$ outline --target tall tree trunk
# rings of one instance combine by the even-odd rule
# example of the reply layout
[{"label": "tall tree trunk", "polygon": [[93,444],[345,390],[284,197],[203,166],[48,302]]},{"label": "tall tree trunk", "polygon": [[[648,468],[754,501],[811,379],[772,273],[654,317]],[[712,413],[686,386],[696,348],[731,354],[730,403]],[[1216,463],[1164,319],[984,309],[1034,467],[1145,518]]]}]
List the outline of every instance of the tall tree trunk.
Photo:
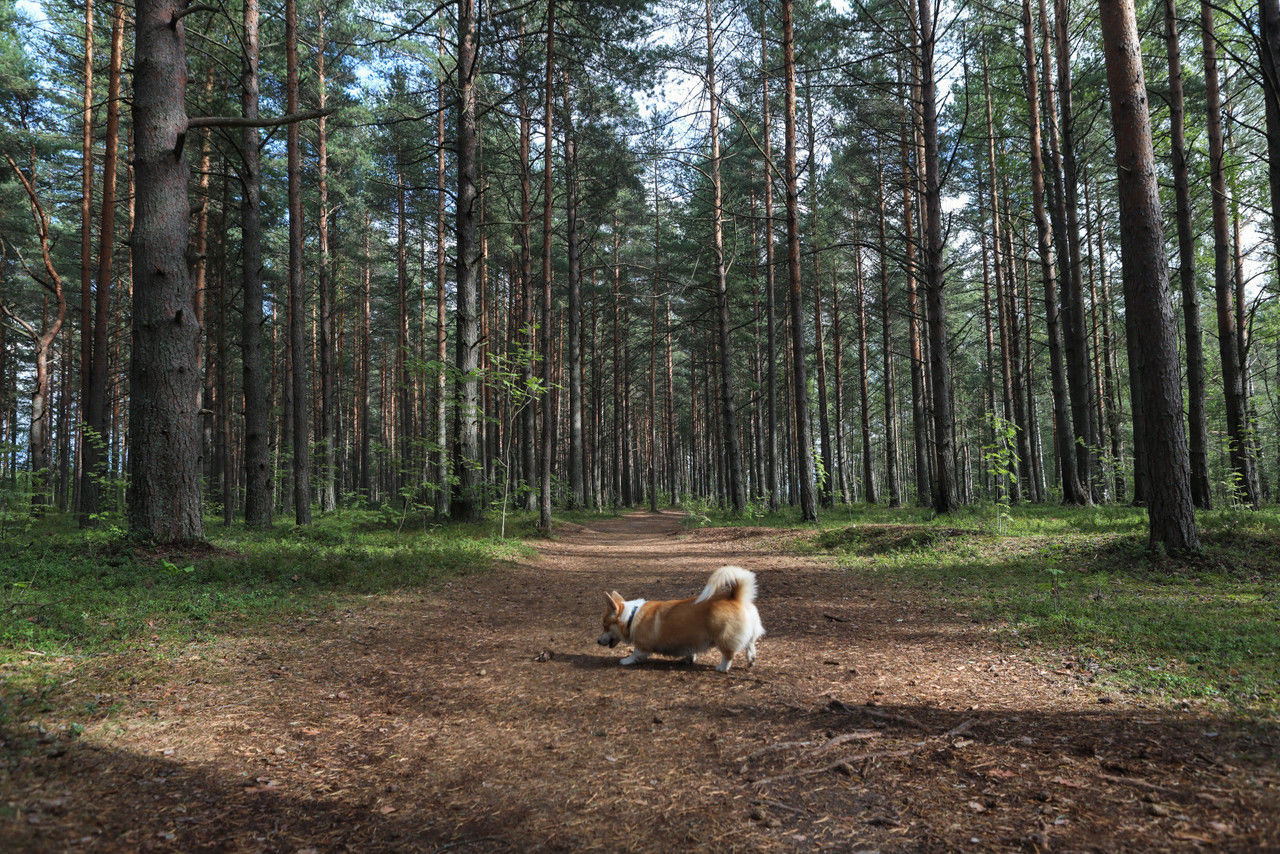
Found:
[{"label": "tall tree trunk", "polygon": [[772,160],[767,23],[767,0],[761,0],[762,6],[761,27],[762,111],[764,171],[764,225],[766,318],[766,389],[767,393],[766,482],[770,510],[777,510],[780,504],[779,469],[778,458],[776,302],[774,260],[773,173],[774,165]]},{"label": "tall tree trunk", "polygon": [[[435,377],[434,477],[437,487],[435,513],[437,517],[449,515],[452,489],[449,483],[450,463],[447,451],[447,430],[448,410],[446,390],[447,382],[447,297],[445,232],[446,228],[446,156],[445,117],[447,109],[445,74],[442,66],[437,86],[436,169],[437,184],[436,189],[437,211],[435,236],[436,262],[436,276],[435,359],[437,366]],[[442,30],[437,38],[440,54],[444,56],[444,39]]]},{"label": "tall tree trunk", "polygon": [[[268,364],[263,331],[265,319],[262,281],[261,182],[261,159],[258,128],[247,123],[241,132],[242,194],[241,222],[242,242],[241,246],[243,303],[241,333],[244,413],[245,522],[251,529],[271,526],[273,504],[273,479],[272,446],[269,423]],[[242,116],[251,123],[259,117],[259,12],[257,0],[244,0],[243,16]]]},{"label": "tall tree trunk", "polygon": [[1220,359],[1223,379],[1230,461],[1234,479],[1228,491],[1236,499],[1256,508],[1259,504],[1256,473],[1247,431],[1247,403],[1241,362],[1237,318],[1235,313],[1225,171],[1221,105],[1213,8],[1209,0],[1201,0],[1201,21],[1204,62],[1214,242],[1214,274]]},{"label": "tall tree trunk", "polygon": [[712,245],[715,269],[715,288],[718,326],[719,388],[722,429],[727,469],[727,489],[734,514],[743,512],[747,502],[738,431],[736,405],[731,367],[732,363],[726,268],[723,234],[723,209],[719,128],[719,94],[717,90],[711,10],[711,0],[707,0],[705,7],[706,47],[706,82],[710,103],[710,166],[713,194]]},{"label": "tall tree trunk", "polygon": [[936,512],[943,513],[957,509],[954,427],[943,261],[943,244],[936,85],[934,76],[935,22],[932,0],[919,0],[921,99],[924,152],[924,278],[928,317],[929,344],[933,393],[934,464],[933,507]]},{"label": "tall tree trunk", "polygon": [[556,0],[549,0],[546,21],[546,61],[544,83],[544,190],[542,264],[542,349],[544,386],[542,412],[540,492],[538,529],[544,534],[551,533],[551,482],[555,413],[551,388],[553,380],[552,365],[553,341],[551,335],[552,303],[551,285],[552,263],[553,141],[553,90],[555,59],[555,22]]},{"label": "tall tree trunk", "polygon": [[915,178],[910,157],[912,129],[915,123],[913,106],[910,100],[904,105],[905,113],[901,138],[901,160],[903,203],[903,243],[904,247],[909,345],[911,362],[914,468],[917,504],[926,505],[930,502],[932,492],[928,449],[927,394],[924,357],[921,330],[921,311],[918,292],[914,214]]},{"label": "tall tree trunk", "polygon": [[1182,307],[1184,316],[1192,498],[1197,507],[1209,509],[1212,502],[1208,473],[1207,438],[1208,433],[1205,409],[1205,370],[1199,298],[1195,272],[1196,236],[1194,230],[1184,129],[1185,107],[1175,0],[1163,0],[1168,70],[1172,169],[1174,181]]},{"label": "tall tree trunk", "polygon": [[576,507],[585,505],[585,479],[582,401],[581,289],[581,268],[579,238],[577,185],[577,154],[570,88],[567,72],[562,68],[565,146],[564,155],[565,162],[568,293],[567,309],[568,313],[569,469],[569,507]]},{"label": "tall tree trunk", "polygon": [[[525,350],[520,360],[521,388],[532,389],[537,347],[531,256],[531,120],[527,90],[523,88],[519,100],[519,145],[521,192],[521,219],[519,231],[520,251],[521,305],[520,334]],[[537,482],[536,459],[536,406],[530,401],[521,407],[521,467],[527,488],[524,500],[525,511],[536,510],[538,494],[535,488]],[[525,37],[521,20],[521,41]]]},{"label": "tall tree trunk", "polygon": [[[305,317],[305,298],[303,276],[303,215],[301,185],[302,178],[300,128],[299,122],[289,122],[286,141],[288,182],[289,236],[288,298],[289,302],[289,340],[292,357],[290,376],[293,402],[292,425],[294,510],[297,524],[304,525],[311,522],[310,489],[310,449]],[[298,37],[297,30],[297,0],[285,0],[286,46],[286,111],[292,116],[299,111]]]},{"label": "tall tree trunk", "polygon": [[674,380],[672,342],[672,327],[670,297],[668,293],[665,303],[666,392],[666,440],[668,464],[668,482],[671,506],[679,506],[681,502],[680,493],[680,475],[679,454],[676,446],[674,412]]},{"label": "tall tree trunk", "polygon": [[457,140],[458,187],[456,201],[456,282],[457,292],[455,357],[456,379],[455,461],[458,483],[451,509],[453,518],[470,523],[483,518],[483,475],[481,455],[480,420],[483,416],[480,397],[480,310],[478,289],[479,255],[476,222],[479,201],[477,189],[478,143],[474,86],[477,61],[475,0],[458,0],[458,35],[457,82],[458,111]]},{"label": "tall tree trunk", "polygon": [[186,81],[185,27],[171,3],[141,0],[135,4],[135,44],[132,110],[135,145],[134,153],[136,218],[132,234],[133,286],[132,356],[130,361],[128,522],[132,533],[159,542],[193,542],[203,539],[198,405],[200,377],[192,368],[198,357],[201,330],[195,318],[195,299],[187,265],[190,206],[188,194],[189,169],[181,153],[188,126],[184,97]]},{"label": "tall tree trunk", "polygon": [[902,502],[902,490],[899,476],[898,455],[898,421],[895,367],[892,336],[886,220],[885,180],[883,150],[881,146],[877,178],[878,236],[878,258],[880,277],[881,338],[885,403],[885,437],[886,441],[885,462],[887,499],[890,507],[899,507]]},{"label": "tall tree trunk", "polygon": [[650,326],[649,405],[649,420],[648,425],[650,450],[649,487],[650,510],[654,513],[658,512],[657,413],[657,393],[658,299],[660,268],[661,235],[660,200],[658,190],[657,163],[655,159],[654,171],[654,256]]},{"label": "tall tree trunk", "polygon": [[[106,449],[109,438],[108,410],[111,292],[115,238],[116,177],[118,167],[119,127],[125,10],[124,3],[118,0],[113,5],[108,91],[98,263],[94,300],[92,347],[89,373],[85,380],[83,409],[86,434],[82,447],[81,522],[89,522],[101,508],[101,484],[106,475]],[[81,335],[88,335],[86,326]]]},{"label": "tall tree trunk", "polygon": [[[333,348],[334,338],[333,310],[330,291],[331,263],[329,240],[330,209],[328,195],[328,158],[326,116],[320,115],[317,124],[318,211],[318,246],[320,254],[318,273],[318,347],[320,382],[320,510],[328,513],[337,508],[337,395]],[[316,64],[318,97],[317,108],[324,111],[327,100],[325,66],[325,19],[323,9],[317,13],[317,47]]]},{"label": "tall tree trunk", "polygon": [[1280,264],[1280,0],[1259,0],[1260,36],[1258,40],[1259,61],[1265,105],[1269,191],[1271,210],[1271,229],[1274,256],[1273,265]]},{"label": "tall tree trunk", "polygon": [[[1084,502],[1092,501],[1099,437],[1092,413],[1093,400],[1090,379],[1090,357],[1083,288],[1078,207],[1078,173],[1076,160],[1067,0],[1054,0],[1057,84],[1060,121],[1051,123],[1051,132],[1057,127],[1059,139],[1056,169],[1061,173],[1063,190],[1061,203],[1064,213],[1067,262],[1063,286],[1063,303],[1070,308],[1063,318],[1065,330],[1064,338],[1067,374],[1075,436],[1082,444],[1076,448],[1076,467]],[[1041,23],[1047,18],[1045,0],[1041,0]],[[1047,52],[1049,35],[1046,28],[1044,45]],[[1046,63],[1046,81],[1050,72]]]},{"label": "tall tree trunk", "polygon": [[1132,0],[1099,0],[1116,153],[1122,260],[1126,313],[1137,315],[1132,328],[1138,340],[1131,352],[1139,357],[1130,367],[1131,377],[1141,376],[1142,411],[1145,415],[1142,443],[1147,471],[1150,541],[1176,552],[1198,550],[1199,546],[1191,497],[1189,456],[1186,440],[1175,326],[1169,291],[1162,218],[1136,15]]},{"label": "tall tree trunk", "polygon": [[861,256],[861,250],[857,249],[855,256],[855,315],[857,322],[860,425],[861,427],[863,496],[866,503],[877,503],[878,497],[874,476],[870,415],[868,376],[869,370],[867,336],[867,317]]},{"label": "tall tree trunk", "polygon": [[[835,463],[841,502],[847,505],[851,500],[851,487],[852,473],[846,464],[845,449],[844,416],[843,348],[840,295],[837,270],[833,267],[831,279],[832,307],[832,342],[834,377],[833,387],[834,397],[834,434],[833,438]],[[860,288],[862,275],[861,249],[857,249],[854,256],[855,272]],[[874,492],[870,477],[864,477],[864,489],[870,497]],[[865,352],[859,366],[860,376],[866,376]],[[864,474],[870,456],[864,452]],[[864,395],[861,399],[862,409],[866,412],[866,399]]]},{"label": "tall tree trunk", "polygon": [[372,270],[370,254],[371,230],[371,214],[366,210],[364,225],[364,248],[359,321],[356,352],[359,360],[355,368],[355,424],[358,464],[357,489],[362,499],[372,502],[369,413],[371,405],[370,395],[371,347],[371,288]]},{"label": "tall tree trunk", "polygon": [[1013,443],[1015,451],[1015,473],[1011,487],[1013,501],[1021,500],[1022,484],[1028,467],[1025,426],[1015,415],[1022,407],[1015,405],[1013,354],[1017,347],[1016,322],[1010,323],[1010,315],[1015,311],[1006,295],[1011,289],[1006,281],[1012,274],[1012,258],[1002,255],[1004,247],[1001,235],[1001,209],[996,177],[995,137],[987,51],[984,40],[982,55],[982,64],[986,125],[988,178],[993,250],[993,268],[997,308],[997,323],[1000,333],[1000,354],[1004,421],[1013,423],[1018,434]]},{"label": "tall tree trunk", "polygon": [[834,460],[832,432],[830,422],[828,385],[827,380],[825,333],[823,321],[823,307],[820,260],[820,254],[814,251],[814,285],[813,289],[814,307],[814,353],[818,399],[818,416],[822,463],[824,472],[819,498],[822,507],[833,507],[836,488],[836,472]]},{"label": "tall tree trunk", "polygon": [[809,419],[808,385],[803,330],[796,144],[796,88],[792,0],[781,0],[782,11],[784,67],[785,170],[788,249],[789,309],[794,356],[792,368],[795,432],[794,447],[797,455],[795,473],[802,521],[817,521],[817,504],[815,486],[813,452]]},{"label": "tall tree trunk", "polygon": [[1040,133],[1039,90],[1030,2],[1023,0],[1023,29],[1027,76],[1026,85],[1029,116],[1031,173],[1034,212],[1037,226],[1037,244],[1045,297],[1045,309],[1051,372],[1056,447],[1064,501],[1070,504],[1084,503],[1086,497],[1080,483],[1075,462],[1075,445],[1064,362],[1057,282],[1057,267],[1045,197],[1045,182]]},{"label": "tall tree trunk", "polygon": [[[81,166],[80,233],[80,341],[81,349],[80,374],[82,386],[82,406],[87,404],[91,374],[93,317],[92,310],[92,213],[94,182],[93,146],[94,58],[94,0],[85,0],[85,12],[83,42],[83,88]],[[82,427],[80,446],[81,460],[80,497],[76,504],[81,526],[90,520],[90,512],[82,507],[85,497],[83,487],[90,479],[86,476],[85,459],[87,445],[94,443],[98,439]]]}]

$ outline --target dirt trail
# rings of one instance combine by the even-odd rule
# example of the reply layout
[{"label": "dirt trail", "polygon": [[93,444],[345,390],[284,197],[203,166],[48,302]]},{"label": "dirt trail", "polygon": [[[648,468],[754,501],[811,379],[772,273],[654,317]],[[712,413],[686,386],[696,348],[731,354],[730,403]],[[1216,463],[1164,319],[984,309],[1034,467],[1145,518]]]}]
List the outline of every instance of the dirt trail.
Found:
[{"label": "dirt trail", "polygon": [[[1280,787],[1274,734],[1117,695],[1103,701],[1076,669],[998,644],[990,630],[946,606],[917,607],[906,594],[866,586],[822,560],[785,555],[786,532],[758,529],[683,530],[678,515],[641,513],[566,529],[531,562],[443,584],[427,593],[369,599],[366,606],[280,626],[270,635],[193,645],[182,657],[147,665],[121,658],[118,696],[85,698],[120,709],[76,740],[52,739],[1,785],[11,789],[0,835],[21,850],[307,851],[848,850],[1255,849],[1280,846]],[[756,668],[715,673],[716,653],[691,666],[656,659],[631,669],[615,663],[626,651],[595,646],[606,590],[653,599],[692,595],[713,569],[731,561],[758,572],[765,637]]]}]

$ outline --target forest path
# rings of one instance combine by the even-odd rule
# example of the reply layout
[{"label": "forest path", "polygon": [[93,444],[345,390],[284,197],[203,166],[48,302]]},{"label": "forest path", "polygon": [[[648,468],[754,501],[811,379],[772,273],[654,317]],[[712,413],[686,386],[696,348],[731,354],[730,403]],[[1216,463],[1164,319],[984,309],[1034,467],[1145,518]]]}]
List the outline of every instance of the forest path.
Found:
[{"label": "forest path", "polygon": [[[991,630],[943,604],[916,605],[909,594],[870,585],[824,560],[787,553],[796,532],[743,528],[684,531],[679,514],[642,512],[563,529],[534,560],[287,624],[255,636],[213,641],[138,671],[114,699],[121,712],[20,774],[16,819],[0,823],[0,833],[32,850],[437,851],[913,850],[1186,849],[1201,846],[1245,850],[1280,844],[1280,789],[1274,740],[1240,723],[1100,694],[1058,656],[1001,645]],[[606,590],[653,599],[691,595],[725,562],[757,572],[765,636],[756,667],[717,674],[714,653],[693,666],[657,659],[631,669],[616,665],[624,650],[595,645]]]}]

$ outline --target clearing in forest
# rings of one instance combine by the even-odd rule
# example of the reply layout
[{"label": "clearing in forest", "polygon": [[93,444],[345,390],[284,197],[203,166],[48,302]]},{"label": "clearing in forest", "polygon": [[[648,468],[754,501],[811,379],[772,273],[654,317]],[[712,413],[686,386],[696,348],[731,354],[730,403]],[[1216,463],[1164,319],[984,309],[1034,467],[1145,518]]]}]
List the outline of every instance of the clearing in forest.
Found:
[{"label": "clearing in forest", "polygon": [[[303,851],[727,850],[1256,849],[1280,844],[1280,784],[1273,731],[1256,722],[1097,688],[1079,662],[1009,642],[969,614],[839,569],[829,558],[796,555],[799,533],[759,528],[685,529],[679,514],[664,511],[564,526],[535,559],[441,583],[422,593],[369,596],[359,606],[276,624],[257,633],[192,644],[180,657],[149,661],[134,653],[107,658],[84,683],[111,684],[111,672],[132,674],[109,694],[63,686],[76,701],[113,708],[74,738],[57,734],[56,719],[37,721],[48,735],[5,732],[8,745],[26,744],[4,782],[0,833],[8,850]],[[756,668],[717,673],[713,653],[694,666],[656,659],[630,669],[616,665],[623,652],[595,645],[606,590],[655,599],[691,595],[725,562],[757,572],[765,636]]]}]

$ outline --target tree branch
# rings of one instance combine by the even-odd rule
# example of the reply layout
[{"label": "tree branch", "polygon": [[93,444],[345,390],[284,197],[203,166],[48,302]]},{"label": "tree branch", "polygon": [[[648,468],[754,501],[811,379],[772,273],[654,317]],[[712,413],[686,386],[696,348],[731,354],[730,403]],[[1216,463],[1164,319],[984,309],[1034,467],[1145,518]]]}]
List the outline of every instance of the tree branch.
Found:
[{"label": "tree branch", "polygon": [[274,127],[306,121],[334,114],[338,111],[337,107],[322,109],[286,115],[276,118],[263,118],[253,119],[236,116],[204,116],[189,118],[188,129],[206,127],[235,127],[239,128],[250,127]]}]

